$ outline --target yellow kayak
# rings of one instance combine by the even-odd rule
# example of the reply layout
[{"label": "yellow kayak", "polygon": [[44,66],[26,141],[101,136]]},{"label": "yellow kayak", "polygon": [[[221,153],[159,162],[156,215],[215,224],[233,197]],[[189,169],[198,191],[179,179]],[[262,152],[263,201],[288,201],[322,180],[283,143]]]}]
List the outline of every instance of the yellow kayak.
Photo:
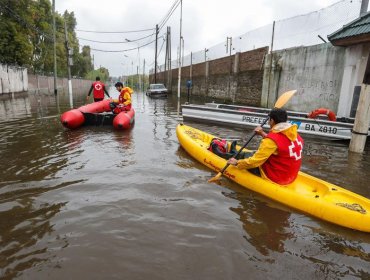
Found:
[{"label": "yellow kayak", "polygon": [[[234,166],[230,165],[225,171],[223,175],[243,186],[279,202],[326,221],[349,228],[365,232],[370,232],[370,200],[364,197],[335,185],[301,172],[293,183],[283,186],[257,176],[245,170],[240,170]],[[183,124],[179,124],[176,129],[178,139],[182,147],[194,158],[206,166],[218,172],[226,165],[226,160],[207,150],[211,141],[215,136]]]}]

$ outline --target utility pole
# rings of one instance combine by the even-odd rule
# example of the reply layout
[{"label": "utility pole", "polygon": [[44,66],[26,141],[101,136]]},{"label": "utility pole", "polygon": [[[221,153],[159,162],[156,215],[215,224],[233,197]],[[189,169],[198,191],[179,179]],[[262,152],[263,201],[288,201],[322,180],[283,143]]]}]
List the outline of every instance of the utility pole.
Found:
[{"label": "utility pole", "polygon": [[71,71],[70,67],[71,65],[71,58],[70,56],[71,54],[69,46],[67,30],[67,22],[66,24],[67,19],[65,17],[64,21],[65,35],[65,43],[67,55],[67,60],[68,78],[68,88],[70,104],[70,107],[73,108],[73,97],[72,88]]},{"label": "utility pole", "polygon": [[[180,99],[181,85],[181,51],[182,39],[182,0],[180,0],[180,30],[179,47],[179,60],[178,77],[178,104],[180,103]],[[178,116],[179,114],[179,110],[180,108],[178,106]]]},{"label": "utility pole", "polygon": [[145,90],[145,60],[144,58],[143,67],[143,93]]},{"label": "utility pole", "polygon": [[132,62],[131,65],[132,63],[131,74],[131,88],[134,89],[134,74],[133,70],[134,72],[133,67],[133,60]]},{"label": "utility pole", "polygon": [[145,60],[144,58],[143,65],[143,92],[145,89]]},{"label": "utility pole", "polygon": [[156,33],[155,48],[155,62],[154,69],[155,67],[154,72],[154,83],[157,83],[157,52],[158,36],[159,29],[158,27],[158,23],[156,26]]},{"label": "utility pole", "polygon": [[57,95],[57,67],[56,50],[56,31],[55,14],[55,0],[53,0],[52,7],[53,5],[53,47],[54,65],[54,94]]},{"label": "utility pole", "polygon": [[169,27],[167,27],[166,38],[166,45],[165,56],[164,73],[166,73],[166,78],[165,82],[167,89],[169,85],[168,82],[168,71],[170,66],[168,64],[169,48]]},{"label": "utility pole", "polygon": [[[232,37],[227,37],[226,46],[226,53],[227,53],[229,49],[230,66],[229,69],[228,86],[228,93],[230,97],[231,95],[231,81],[232,63],[231,59],[232,43]],[[232,101],[235,102],[235,96],[233,95]]]},{"label": "utility pole", "polygon": [[140,91],[141,85],[140,84],[140,80],[139,76],[140,78],[139,73],[139,65],[137,65],[137,78],[139,82],[138,81],[139,84],[139,88],[138,86],[139,89],[139,93]]},{"label": "utility pole", "polygon": [[139,91],[140,92],[142,91],[141,76],[139,72],[140,72],[140,48],[138,44],[138,71],[137,69],[138,75]]},{"label": "utility pole", "polygon": [[[275,25],[275,21],[273,21],[272,32],[271,42],[270,51],[270,63],[268,79],[268,82],[267,97],[269,101],[270,97],[269,99],[270,92],[270,83],[272,70],[273,52],[274,35]],[[277,95],[276,98],[274,99],[277,99]],[[275,102],[275,101],[276,100],[272,101]]]},{"label": "utility pole", "polygon": [[191,51],[190,58],[190,62],[189,75],[189,79],[192,80],[192,73],[193,59],[193,55]]},{"label": "utility pole", "polygon": [[171,55],[171,27],[167,27],[167,38],[166,45],[168,50],[167,57],[167,67],[168,65],[167,72],[167,87],[171,92],[172,90],[172,72]]},{"label": "utility pole", "polygon": [[367,13],[368,5],[368,0],[362,0],[361,4],[360,13],[360,17]]}]

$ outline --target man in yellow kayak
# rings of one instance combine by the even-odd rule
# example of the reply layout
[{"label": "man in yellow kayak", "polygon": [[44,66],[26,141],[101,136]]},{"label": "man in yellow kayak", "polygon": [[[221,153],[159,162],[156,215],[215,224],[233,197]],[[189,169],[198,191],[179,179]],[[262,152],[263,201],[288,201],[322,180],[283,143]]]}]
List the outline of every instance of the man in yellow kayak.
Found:
[{"label": "man in yellow kayak", "polygon": [[265,133],[260,126],[255,129],[256,134],[261,135],[263,139],[257,151],[250,157],[238,160],[234,158],[228,160],[228,164],[236,166],[240,169],[248,169],[255,174],[268,179],[279,184],[284,185],[292,183],[296,178],[300,169],[301,164],[302,152],[304,141],[298,133],[297,130],[298,126],[287,122],[287,112],[282,109],[272,109],[269,115],[269,124],[271,128],[270,133]]}]

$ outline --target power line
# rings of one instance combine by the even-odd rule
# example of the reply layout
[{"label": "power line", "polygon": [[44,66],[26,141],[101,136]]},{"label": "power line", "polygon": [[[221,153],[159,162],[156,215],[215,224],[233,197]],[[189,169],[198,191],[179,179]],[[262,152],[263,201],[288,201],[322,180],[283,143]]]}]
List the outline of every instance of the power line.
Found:
[{"label": "power line", "polygon": [[125,52],[134,50],[139,49],[148,45],[156,41],[154,40],[146,44],[133,48],[122,50],[105,50],[90,48],[92,50],[100,52]]},{"label": "power line", "polygon": [[81,30],[77,29],[75,30],[79,32],[94,33],[122,33],[120,34],[128,33],[132,33],[148,31],[152,31],[155,29],[153,28],[149,29],[136,30],[126,31],[99,31],[85,30]]},{"label": "power line", "polygon": [[172,15],[175,10],[176,10],[180,3],[180,0],[176,0],[173,4],[170,9],[162,20],[160,24],[159,25],[159,30],[161,30],[165,24],[169,19]]},{"label": "power line", "polygon": [[158,58],[161,52],[165,41],[166,41],[164,37],[163,40],[162,45],[157,55]]},{"label": "power line", "polygon": [[91,42],[99,43],[103,43],[120,44],[129,43],[139,41],[152,36],[156,33],[152,33],[152,34],[139,38],[127,41],[128,40],[124,41],[100,41],[87,39],[79,37],[77,37],[77,39]]}]

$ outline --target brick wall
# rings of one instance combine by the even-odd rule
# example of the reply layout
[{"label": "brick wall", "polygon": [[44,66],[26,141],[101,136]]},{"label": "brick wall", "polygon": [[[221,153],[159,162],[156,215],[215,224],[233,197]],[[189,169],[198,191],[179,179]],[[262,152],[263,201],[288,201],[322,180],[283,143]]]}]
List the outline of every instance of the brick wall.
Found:
[{"label": "brick wall", "polygon": [[[205,62],[192,65],[192,79],[193,85],[192,94],[199,96],[206,96],[225,101],[255,106],[259,106],[262,92],[264,58],[268,51],[268,47],[258,49]],[[190,76],[190,66],[186,66],[181,69],[182,76],[181,88],[181,92],[187,92],[186,83]],[[172,88],[169,89],[177,93],[178,69],[172,69]],[[165,73],[157,73],[157,83],[166,83],[167,79]],[[154,80],[153,75],[150,75],[150,81]],[[208,66],[208,76],[206,70]]]}]

